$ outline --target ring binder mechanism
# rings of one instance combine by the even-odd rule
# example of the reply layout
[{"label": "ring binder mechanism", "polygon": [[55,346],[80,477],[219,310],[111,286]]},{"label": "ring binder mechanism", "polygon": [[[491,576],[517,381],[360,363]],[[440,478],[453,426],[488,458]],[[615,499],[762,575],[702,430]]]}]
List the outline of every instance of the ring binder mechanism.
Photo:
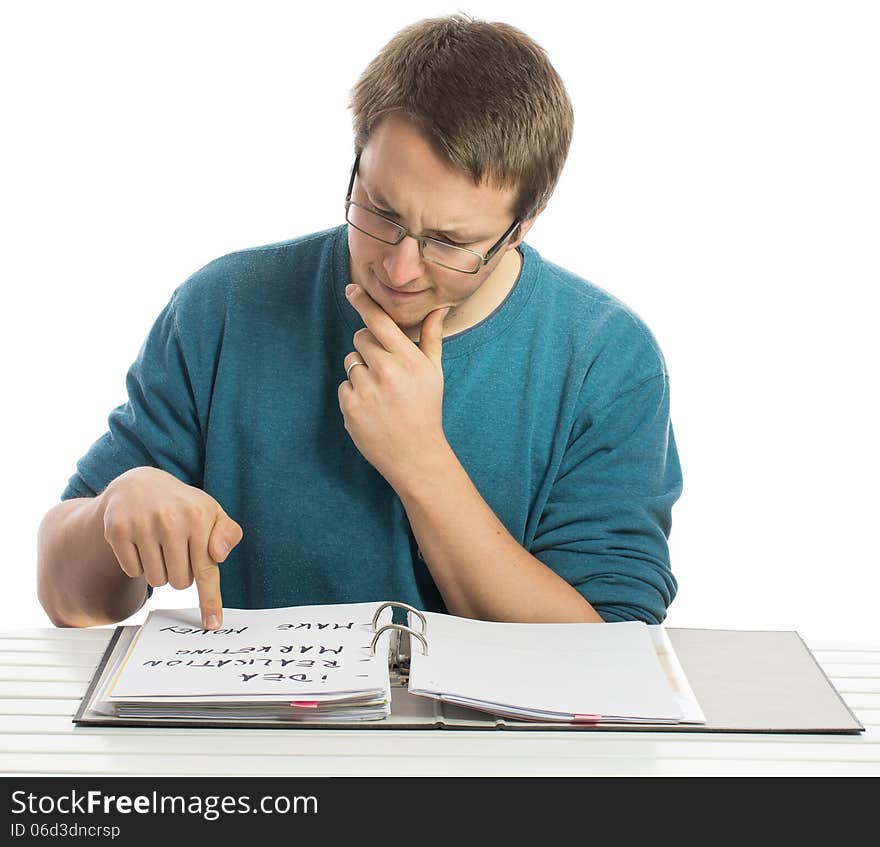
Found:
[{"label": "ring binder mechanism", "polygon": [[[375,630],[378,620],[383,610],[390,607],[402,608],[415,615],[421,620],[422,624],[421,634],[425,636],[427,629],[427,622],[424,614],[419,610],[408,604],[396,601],[388,601],[381,604],[376,610],[372,620],[372,628]],[[425,650],[427,653],[427,645],[425,645]]]},{"label": "ring binder mechanism", "polygon": [[[379,606],[376,610],[371,623],[375,633],[370,646],[371,650],[371,655],[375,655],[376,645],[381,634],[388,629],[395,632],[395,639],[389,651],[389,672],[397,685],[406,687],[409,676],[411,635],[421,642],[423,655],[428,656],[428,646],[426,637],[427,623],[425,616],[421,611],[405,603],[394,601],[388,601]],[[406,609],[410,614],[410,620],[413,614],[422,622],[421,632],[415,630],[408,625],[389,623],[376,630],[376,625],[383,610],[390,607]]]},{"label": "ring binder mechanism", "polygon": [[396,630],[399,632],[407,632],[419,639],[423,646],[423,655],[428,655],[428,646],[425,636],[405,625],[392,623],[385,625],[376,631],[375,635],[371,643],[371,655],[375,655],[375,647],[380,635],[387,630]]},{"label": "ring binder mechanism", "polygon": [[392,623],[384,626],[377,630],[370,646],[371,656],[375,656],[375,648],[380,635],[387,630],[392,630],[396,632],[397,636],[389,650],[389,672],[396,683],[403,686],[407,684],[409,676],[410,659],[409,640],[404,640],[404,635],[408,634],[419,639],[423,646],[423,655],[427,655],[427,641],[422,634],[405,625]]}]

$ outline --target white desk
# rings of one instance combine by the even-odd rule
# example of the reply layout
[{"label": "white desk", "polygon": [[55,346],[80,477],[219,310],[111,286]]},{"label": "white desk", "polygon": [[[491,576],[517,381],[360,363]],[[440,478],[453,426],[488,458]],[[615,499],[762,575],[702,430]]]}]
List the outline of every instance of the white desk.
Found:
[{"label": "white desk", "polygon": [[783,735],[638,732],[515,732],[265,729],[180,729],[77,727],[70,722],[113,629],[83,630],[33,629],[0,632],[0,775],[126,775],[359,776],[458,776],[741,775],[880,775],[880,647],[838,643],[808,644],[832,682],[867,730],[860,736]]}]

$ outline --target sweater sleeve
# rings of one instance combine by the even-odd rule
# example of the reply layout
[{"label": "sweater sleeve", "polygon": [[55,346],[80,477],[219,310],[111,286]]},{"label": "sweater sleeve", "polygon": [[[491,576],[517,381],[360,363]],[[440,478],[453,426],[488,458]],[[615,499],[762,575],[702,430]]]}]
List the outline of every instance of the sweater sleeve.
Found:
[{"label": "sweater sleeve", "polygon": [[669,417],[669,387],[667,375],[660,373],[617,395],[601,409],[591,409],[583,402],[530,551],[583,594],[605,621],[640,620],[653,624],[662,622],[678,587],[670,569],[668,539],[671,527],[671,510],[682,489],[681,471]]},{"label": "sweater sleeve", "polygon": [[96,496],[115,478],[131,468],[145,466],[161,468],[187,484],[200,485],[204,466],[203,440],[192,385],[175,318],[175,296],[157,318],[126,377],[127,401],[112,411],[108,419],[108,429],[78,462],[76,471],[62,494],[61,499]]}]

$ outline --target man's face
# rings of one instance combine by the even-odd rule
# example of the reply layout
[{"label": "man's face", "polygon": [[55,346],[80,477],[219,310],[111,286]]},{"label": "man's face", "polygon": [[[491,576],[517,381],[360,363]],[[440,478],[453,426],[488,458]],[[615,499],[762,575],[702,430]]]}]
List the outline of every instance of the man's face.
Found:
[{"label": "man's face", "polygon": [[[485,255],[513,222],[514,190],[501,190],[483,183],[477,187],[469,176],[452,168],[435,155],[419,130],[403,117],[391,115],[380,123],[362,152],[352,200],[406,226],[411,232],[448,241]],[[348,226],[351,277],[412,337],[431,310],[452,306],[443,326],[446,336],[475,324],[492,312],[507,294],[519,271],[519,260],[514,251],[532,222],[523,223],[519,240],[505,244],[477,274],[469,275],[421,260],[417,241],[410,237],[393,247]]]}]

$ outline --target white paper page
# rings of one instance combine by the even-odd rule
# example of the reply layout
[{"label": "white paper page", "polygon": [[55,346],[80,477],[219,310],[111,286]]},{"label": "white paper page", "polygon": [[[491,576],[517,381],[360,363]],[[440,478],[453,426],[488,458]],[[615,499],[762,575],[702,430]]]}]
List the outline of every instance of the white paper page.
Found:
[{"label": "white paper page", "polygon": [[668,634],[661,625],[648,625],[661,666],[665,672],[682,711],[682,722],[695,723],[706,723],[705,716],[689,683],[685,673],[678,659]]},{"label": "white paper page", "polygon": [[412,650],[409,690],[452,695],[490,703],[505,704],[525,709],[576,715],[631,716],[678,720],[682,716],[677,700],[660,666],[647,625],[637,622],[594,624],[515,624],[486,622],[426,613],[429,654],[424,657],[415,642]]},{"label": "white paper page", "polygon": [[118,667],[137,635],[137,630],[125,628],[120,634],[105,665],[93,696],[91,710],[112,716],[115,712],[114,707],[106,702],[107,692],[117,675]]},{"label": "white paper page", "polygon": [[[371,656],[372,618],[380,603],[361,603],[255,610],[223,609],[223,628],[214,632],[202,629],[199,609],[176,609],[150,612],[114,684],[109,687],[111,701],[131,697],[224,696],[276,695],[293,700],[337,692],[385,690],[388,685],[388,632],[379,638],[375,654]],[[377,627],[391,621],[391,608],[384,609]]]}]

